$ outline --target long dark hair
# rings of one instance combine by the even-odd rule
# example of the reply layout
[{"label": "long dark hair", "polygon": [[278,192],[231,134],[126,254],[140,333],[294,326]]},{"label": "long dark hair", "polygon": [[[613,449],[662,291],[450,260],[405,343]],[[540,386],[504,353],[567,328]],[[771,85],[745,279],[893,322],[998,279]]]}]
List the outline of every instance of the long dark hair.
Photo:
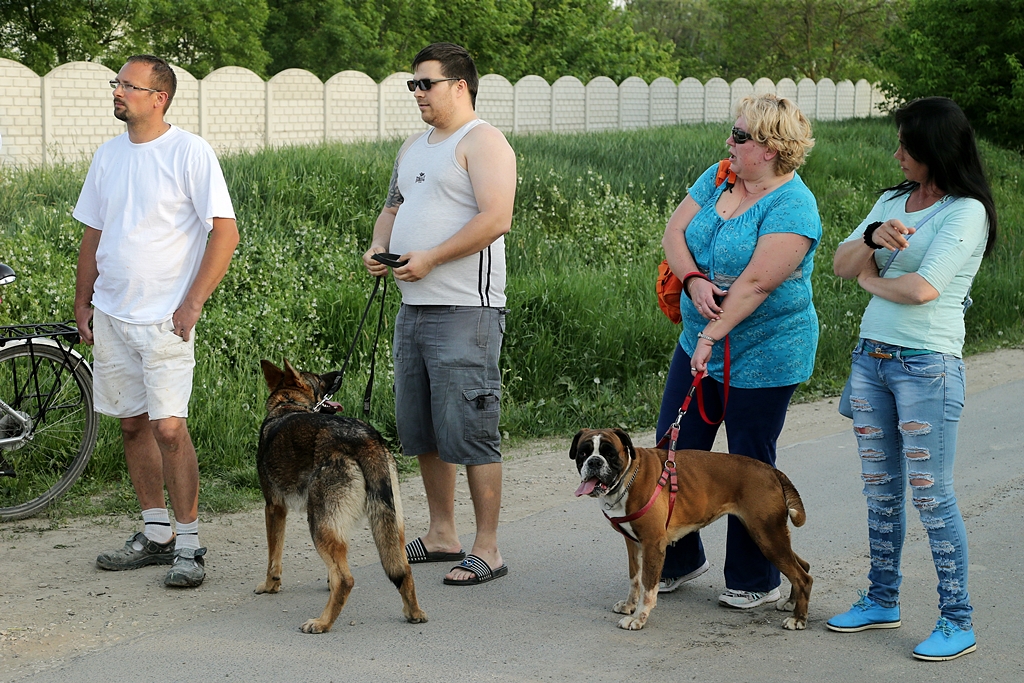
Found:
[{"label": "long dark hair", "polygon": [[[989,255],[993,248],[997,230],[997,219],[994,201],[984,172],[973,129],[963,111],[953,100],[942,97],[926,97],[911,101],[894,112],[894,119],[904,150],[915,160],[927,166],[930,180],[945,193],[955,197],[968,197],[978,200],[985,208],[988,219],[988,238],[984,254]],[[909,194],[920,184],[907,179],[899,184],[881,191],[895,191],[897,196]]]}]

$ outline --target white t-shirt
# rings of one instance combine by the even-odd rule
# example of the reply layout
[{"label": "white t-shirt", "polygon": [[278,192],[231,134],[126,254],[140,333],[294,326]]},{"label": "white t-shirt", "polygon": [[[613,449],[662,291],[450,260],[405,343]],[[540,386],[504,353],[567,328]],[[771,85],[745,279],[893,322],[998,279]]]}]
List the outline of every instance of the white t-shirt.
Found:
[{"label": "white t-shirt", "polygon": [[235,218],[231,200],[215,153],[206,140],[172,125],[166,133],[148,143],[134,144],[125,133],[105,143],[96,151],[73,215],[79,221],[102,232],[96,256],[99,275],[95,283],[92,304],[110,316],[133,324],[156,324],[168,320],[183,301],[198,272],[214,218]]}]

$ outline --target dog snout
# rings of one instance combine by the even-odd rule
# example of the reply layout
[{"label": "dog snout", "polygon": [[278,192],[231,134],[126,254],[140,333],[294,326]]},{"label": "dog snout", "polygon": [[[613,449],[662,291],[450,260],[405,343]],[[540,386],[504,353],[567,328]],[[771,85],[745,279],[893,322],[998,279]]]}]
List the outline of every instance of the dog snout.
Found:
[{"label": "dog snout", "polygon": [[609,468],[605,459],[601,455],[593,454],[585,460],[580,470],[581,476],[586,479],[595,477],[600,478],[600,475],[607,472]]}]

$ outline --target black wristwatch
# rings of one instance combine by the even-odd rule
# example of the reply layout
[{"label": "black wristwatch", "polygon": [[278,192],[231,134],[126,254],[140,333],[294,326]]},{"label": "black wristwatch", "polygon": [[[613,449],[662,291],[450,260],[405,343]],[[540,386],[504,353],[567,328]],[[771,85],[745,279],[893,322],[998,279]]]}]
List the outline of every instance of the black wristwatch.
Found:
[{"label": "black wristwatch", "polygon": [[884,247],[878,244],[873,241],[872,236],[877,228],[882,225],[882,221],[876,221],[867,226],[863,234],[863,238],[866,245],[873,249],[879,249]]}]

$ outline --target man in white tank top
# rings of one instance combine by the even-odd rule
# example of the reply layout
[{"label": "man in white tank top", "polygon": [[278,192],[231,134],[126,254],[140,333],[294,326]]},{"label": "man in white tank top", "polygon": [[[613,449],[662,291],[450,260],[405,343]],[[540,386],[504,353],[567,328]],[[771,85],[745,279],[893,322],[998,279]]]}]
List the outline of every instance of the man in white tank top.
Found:
[{"label": "man in white tank top", "polygon": [[[477,118],[474,107],[478,81],[475,64],[463,47],[439,42],[422,49],[413,61],[414,77],[409,83],[423,119],[432,128],[409,138],[398,153],[387,198],[374,227],[372,243],[362,259],[371,276],[387,276],[388,267],[373,259],[374,254],[393,252],[402,264],[392,269],[404,300],[396,322],[394,349],[397,428],[405,455],[417,455],[428,500],[430,523],[427,533],[406,545],[410,562],[464,561],[450,571],[443,582],[450,585],[474,585],[508,574],[497,543],[502,474],[498,425],[501,382],[498,360],[504,328],[505,282],[504,234],[510,230],[517,178],[515,154],[500,131]],[[476,518],[476,536],[469,556],[462,551],[454,519],[456,464],[465,465]]]}]

